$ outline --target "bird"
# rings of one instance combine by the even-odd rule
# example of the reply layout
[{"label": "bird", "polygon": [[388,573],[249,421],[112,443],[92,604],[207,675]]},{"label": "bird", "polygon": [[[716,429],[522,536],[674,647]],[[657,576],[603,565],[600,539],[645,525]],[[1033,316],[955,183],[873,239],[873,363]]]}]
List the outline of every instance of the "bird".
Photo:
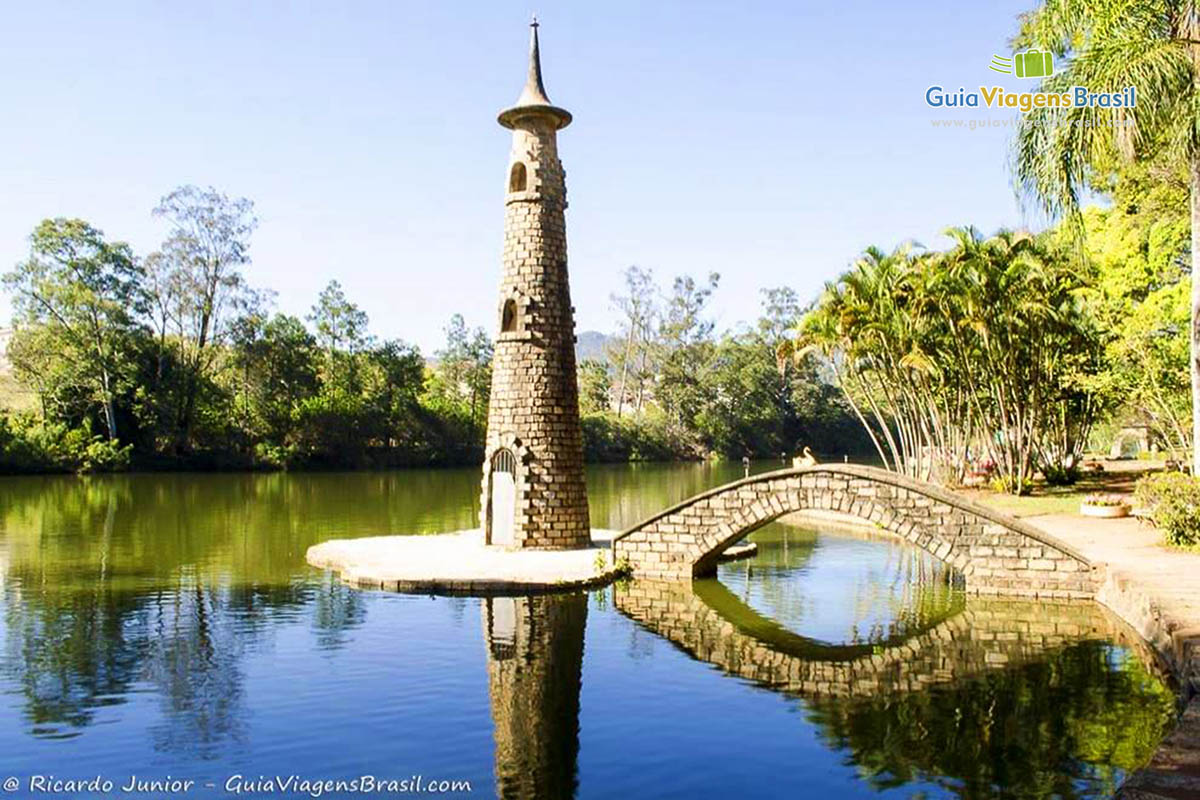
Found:
[{"label": "bird", "polygon": [[803,454],[793,458],[793,467],[803,467],[816,465],[818,462],[816,458],[812,453],[810,447],[806,446],[803,449]]}]

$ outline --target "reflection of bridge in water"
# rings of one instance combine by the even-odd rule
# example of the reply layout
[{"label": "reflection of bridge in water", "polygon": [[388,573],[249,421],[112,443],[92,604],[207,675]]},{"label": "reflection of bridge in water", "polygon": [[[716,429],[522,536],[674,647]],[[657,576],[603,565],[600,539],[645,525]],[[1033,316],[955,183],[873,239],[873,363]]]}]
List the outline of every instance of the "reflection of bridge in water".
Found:
[{"label": "reflection of bridge in water", "polygon": [[617,610],[694,656],[731,674],[790,693],[819,697],[861,697],[893,692],[909,692],[974,678],[993,671],[1038,660],[1075,643],[1091,640],[1118,642],[1144,650],[1121,625],[1094,604],[1071,604],[973,597],[968,597],[961,611],[901,640],[840,645],[823,643],[785,631],[769,636],[770,624],[717,582],[687,583],[638,581],[614,589]]}]

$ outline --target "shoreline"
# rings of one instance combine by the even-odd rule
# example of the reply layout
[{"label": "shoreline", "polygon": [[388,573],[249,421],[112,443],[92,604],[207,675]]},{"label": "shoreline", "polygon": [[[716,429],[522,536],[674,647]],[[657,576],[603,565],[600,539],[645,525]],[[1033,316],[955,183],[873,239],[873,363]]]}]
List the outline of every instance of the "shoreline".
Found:
[{"label": "shoreline", "polygon": [[[1160,532],[1131,518],[1113,519],[1091,518],[1076,514],[1050,514],[1024,517],[1024,521],[1076,547],[1102,569],[1102,579],[1094,601],[1105,607],[1135,632],[1167,669],[1176,684],[1180,714],[1173,729],[1166,735],[1147,765],[1128,776],[1115,795],[1118,800],[1153,800],[1163,798],[1200,797],[1200,554],[1171,550],[1159,544]],[[833,527],[875,538],[897,538],[860,519],[830,511],[807,511],[781,517],[784,523]]]}]

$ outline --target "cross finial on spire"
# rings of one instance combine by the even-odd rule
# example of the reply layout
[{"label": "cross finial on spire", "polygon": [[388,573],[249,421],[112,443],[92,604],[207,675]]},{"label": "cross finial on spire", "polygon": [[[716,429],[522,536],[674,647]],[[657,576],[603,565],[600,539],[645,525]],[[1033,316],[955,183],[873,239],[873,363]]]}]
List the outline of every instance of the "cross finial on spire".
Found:
[{"label": "cross finial on spire", "polygon": [[571,115],[564,110],[553,106],[546,94],[542,78],[538,34],[539,24],[535,13],[530,24],[531,29],[528,72],[526,83],[516,105],[502,113],[500,117],[501,124],[510,127],[516,111],[536,109],[555,118],[558,127],[563,127],[570,122]]},{"label": "cross finial on spire", "polygon": [[531,24],[531,32],[528,75],[527,82],[520,99],[518,101],[518,105],[533,103],[548,105],[550,102],[545,92],[541,72],[538,33],[539,24],[535,15]]}]

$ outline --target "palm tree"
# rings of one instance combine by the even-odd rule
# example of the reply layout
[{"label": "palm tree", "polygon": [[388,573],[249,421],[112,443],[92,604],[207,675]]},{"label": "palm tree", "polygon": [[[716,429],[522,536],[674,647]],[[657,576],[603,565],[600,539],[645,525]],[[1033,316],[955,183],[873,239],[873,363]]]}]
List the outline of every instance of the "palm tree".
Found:
[{"label": "palm tree", "polygon": [[1050,50],[1066,67],[1041,84],[1047,92],[1067,92],[1076,85],[1094,92],[1111,92],[1136,87],[1137,105],[1130,108],[1039,108],[1025,116],[1016,134],[1014,168],[1021,188],[1039,199],[1045,210],[1055,216],[1065,213],[1077,218],[1080,195],[1091,177],[1105,180],[1122,160],[1160,160],[1189,166],[1192,269],[1190,360],[1193,418],[1193,472],[1200,472],[1200,371],[1200,234],[1200,11],[1193,0],[1049,0],[1024,16],[1013,46]]}]

